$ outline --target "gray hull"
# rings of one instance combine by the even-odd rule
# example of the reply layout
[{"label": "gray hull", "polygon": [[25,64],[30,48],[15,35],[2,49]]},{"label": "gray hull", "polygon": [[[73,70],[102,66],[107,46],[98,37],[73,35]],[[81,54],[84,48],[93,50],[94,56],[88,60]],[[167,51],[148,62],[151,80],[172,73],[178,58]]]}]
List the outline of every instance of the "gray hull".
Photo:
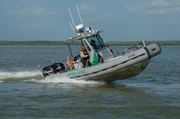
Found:
[{"label": "gray hull", "polygon": [[95,66],[84,68],[77,70],[69,71],[64,73],[56,74],[47,77],[50,77],[48,78],[59,77],[67,77],[72,79],[83,80],[105,81],[110,81],[119,80],[136,76],[140,74],[148,65],[150,61],[151,58],[159,54],[160,54],[161,50],[160,46],[157,44],[152,44],[147,46],[128,53],[117,57],[115,58],[113,58],[106,62]]}]

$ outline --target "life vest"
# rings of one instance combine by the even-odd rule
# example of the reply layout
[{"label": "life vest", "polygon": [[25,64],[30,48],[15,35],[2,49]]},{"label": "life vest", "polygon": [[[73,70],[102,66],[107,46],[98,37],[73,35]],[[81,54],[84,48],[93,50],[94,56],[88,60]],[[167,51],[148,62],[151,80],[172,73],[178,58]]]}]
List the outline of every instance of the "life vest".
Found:
[{"label": "life vest", "polygon": [[69,63],[71,67],[74,67],[74,61],[73,60],[69,60]]}]

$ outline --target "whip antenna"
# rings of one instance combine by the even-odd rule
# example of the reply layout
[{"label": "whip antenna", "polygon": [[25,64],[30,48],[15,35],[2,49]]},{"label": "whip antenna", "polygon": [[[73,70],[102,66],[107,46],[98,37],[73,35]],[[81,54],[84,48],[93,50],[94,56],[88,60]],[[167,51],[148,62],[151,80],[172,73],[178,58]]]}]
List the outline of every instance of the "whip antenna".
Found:
[{"label": "whip antenna", "polygon": [[82,24],[83,24],[81,14],[80,14],[78,6],[76,4],[77,13],[78,11],[79,18]]},{"label": "whip antenna", "polygon": [[69,6],[68,8],[69,12],[73,25],[75,26],[74,20],[72,14],[71,15],[71,10]]},{"label": "whip antenna", "polygon": [[69,24],[73,31],[75,32],[75,30],[71,23],[69,21]]}]

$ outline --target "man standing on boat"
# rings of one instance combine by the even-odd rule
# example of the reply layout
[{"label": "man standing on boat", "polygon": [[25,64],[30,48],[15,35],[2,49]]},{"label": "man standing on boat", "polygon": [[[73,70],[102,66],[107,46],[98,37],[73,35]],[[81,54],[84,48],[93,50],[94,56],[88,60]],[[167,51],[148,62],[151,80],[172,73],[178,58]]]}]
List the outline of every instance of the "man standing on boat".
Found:
[{"label": "man standing on boat", "polygon": [[[84,68],[85,66],[86,68],[87,60],[89,59],[89,55],[87,51],[83,45],[80,52],[80,54],[81,60]],[[89,63],[88,64],[89,66]]]}]

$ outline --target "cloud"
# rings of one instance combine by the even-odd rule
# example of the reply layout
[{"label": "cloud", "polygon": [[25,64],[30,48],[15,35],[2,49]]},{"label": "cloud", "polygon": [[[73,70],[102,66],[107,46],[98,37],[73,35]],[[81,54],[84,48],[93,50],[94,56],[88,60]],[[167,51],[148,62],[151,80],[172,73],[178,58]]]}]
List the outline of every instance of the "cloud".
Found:
[{"label": "cloud", "polygon": [[112,17],[111,16],[111,12],[107,11],[101,11],[98,9],[97,9],[94,7],[87,4],[82,4],[81,6],[80,4],[79,10],[80,8],[80,12],[81,12],[84,17],[85,15],[85,18],[89,21],[93,21],[94,22],[104,20],[106,18]]},{"label": "cloud", "polygon": [[84,13],[98,13],[98,10],[91,6],[87,4],[83,4],[78,8]]},{"label": "cloud", "polygon": [[179,13],[180,12],[180,8],[176,7],[178,8],[174,7],[176,8],[167,8],[154,10],[153,9],[145,11],[147,12],[145,13],[152,14],[165,14],[163,15],[168,14]]},{"label": "cloud", "polygon": [[152,0],[149,2],[150,1],[146,2],[140,3],[133,5],[127,5],[126,9],[127,9],[128,12],[142,12],[146,14],[172,14],[179,13],[180,11],[180,1],[178,0],[173,0],[169,1],[165,0]]},{"label": "cloud", "polygon": [[9,11],[10,13],[18,15],[34,15],[38,16],[45,15],[49,15],[58,14],[58,12],[48,10],[44,8],[38,7],[40,6],[34,6],[36,7],[28,8],[21,9],[11,10]]},{"label": "cloud", "polygon": [[170,13],[168,9],[160,9],[158,10],[147,10],[146,13],[151,14],[169,14]]},{"label": "cloud", "polygon": [[[151,5],[152,7],[152,8],[147,10],[146,13],[151,14],[172,14],[179,13],[180,11],[179,12],[180,5],[180,1],[176,0],[166,1],[168,0],[153,0]],[[154,6],[154,10],[153,8]]]},{"label": "cloud", "polygon": [[138,9],[134,7],[134,8],[128,5],[127,4],[126,8],[128,12],[137,12],[138,10]]},{"label": "cloud", "polygon": [[177,12],[180,12],[180,7],[178,7],[176,8]]},{"label": "cloud", "polygon": [[98,14],[98,16],[102,16],[103,14],[104,17],[108,17],[112,15],[111,14],[110,12],[101,12],[97,9],[87,4],[84,4],[79,7],[79,8],[83,14],[88,14],[89,16],[89,14],[97,16]]},{"label": "cloud", "polygon": [[111,15],[111,13],[109,12],[104,12],[104,17],[110,17]]},{"label": "cloud", "polygon": [[41,15],[45,13],[46,11],[46,10],[37,6],[33,8],[32,8],[18,9],[9,11],[11,12],[11,13],[19,15]]},{"label": "cloud", "polygon": [[155,7],[169,7],[172,3],[168,1],[162,0],[153,0],[152,2],[152,6]]}]

